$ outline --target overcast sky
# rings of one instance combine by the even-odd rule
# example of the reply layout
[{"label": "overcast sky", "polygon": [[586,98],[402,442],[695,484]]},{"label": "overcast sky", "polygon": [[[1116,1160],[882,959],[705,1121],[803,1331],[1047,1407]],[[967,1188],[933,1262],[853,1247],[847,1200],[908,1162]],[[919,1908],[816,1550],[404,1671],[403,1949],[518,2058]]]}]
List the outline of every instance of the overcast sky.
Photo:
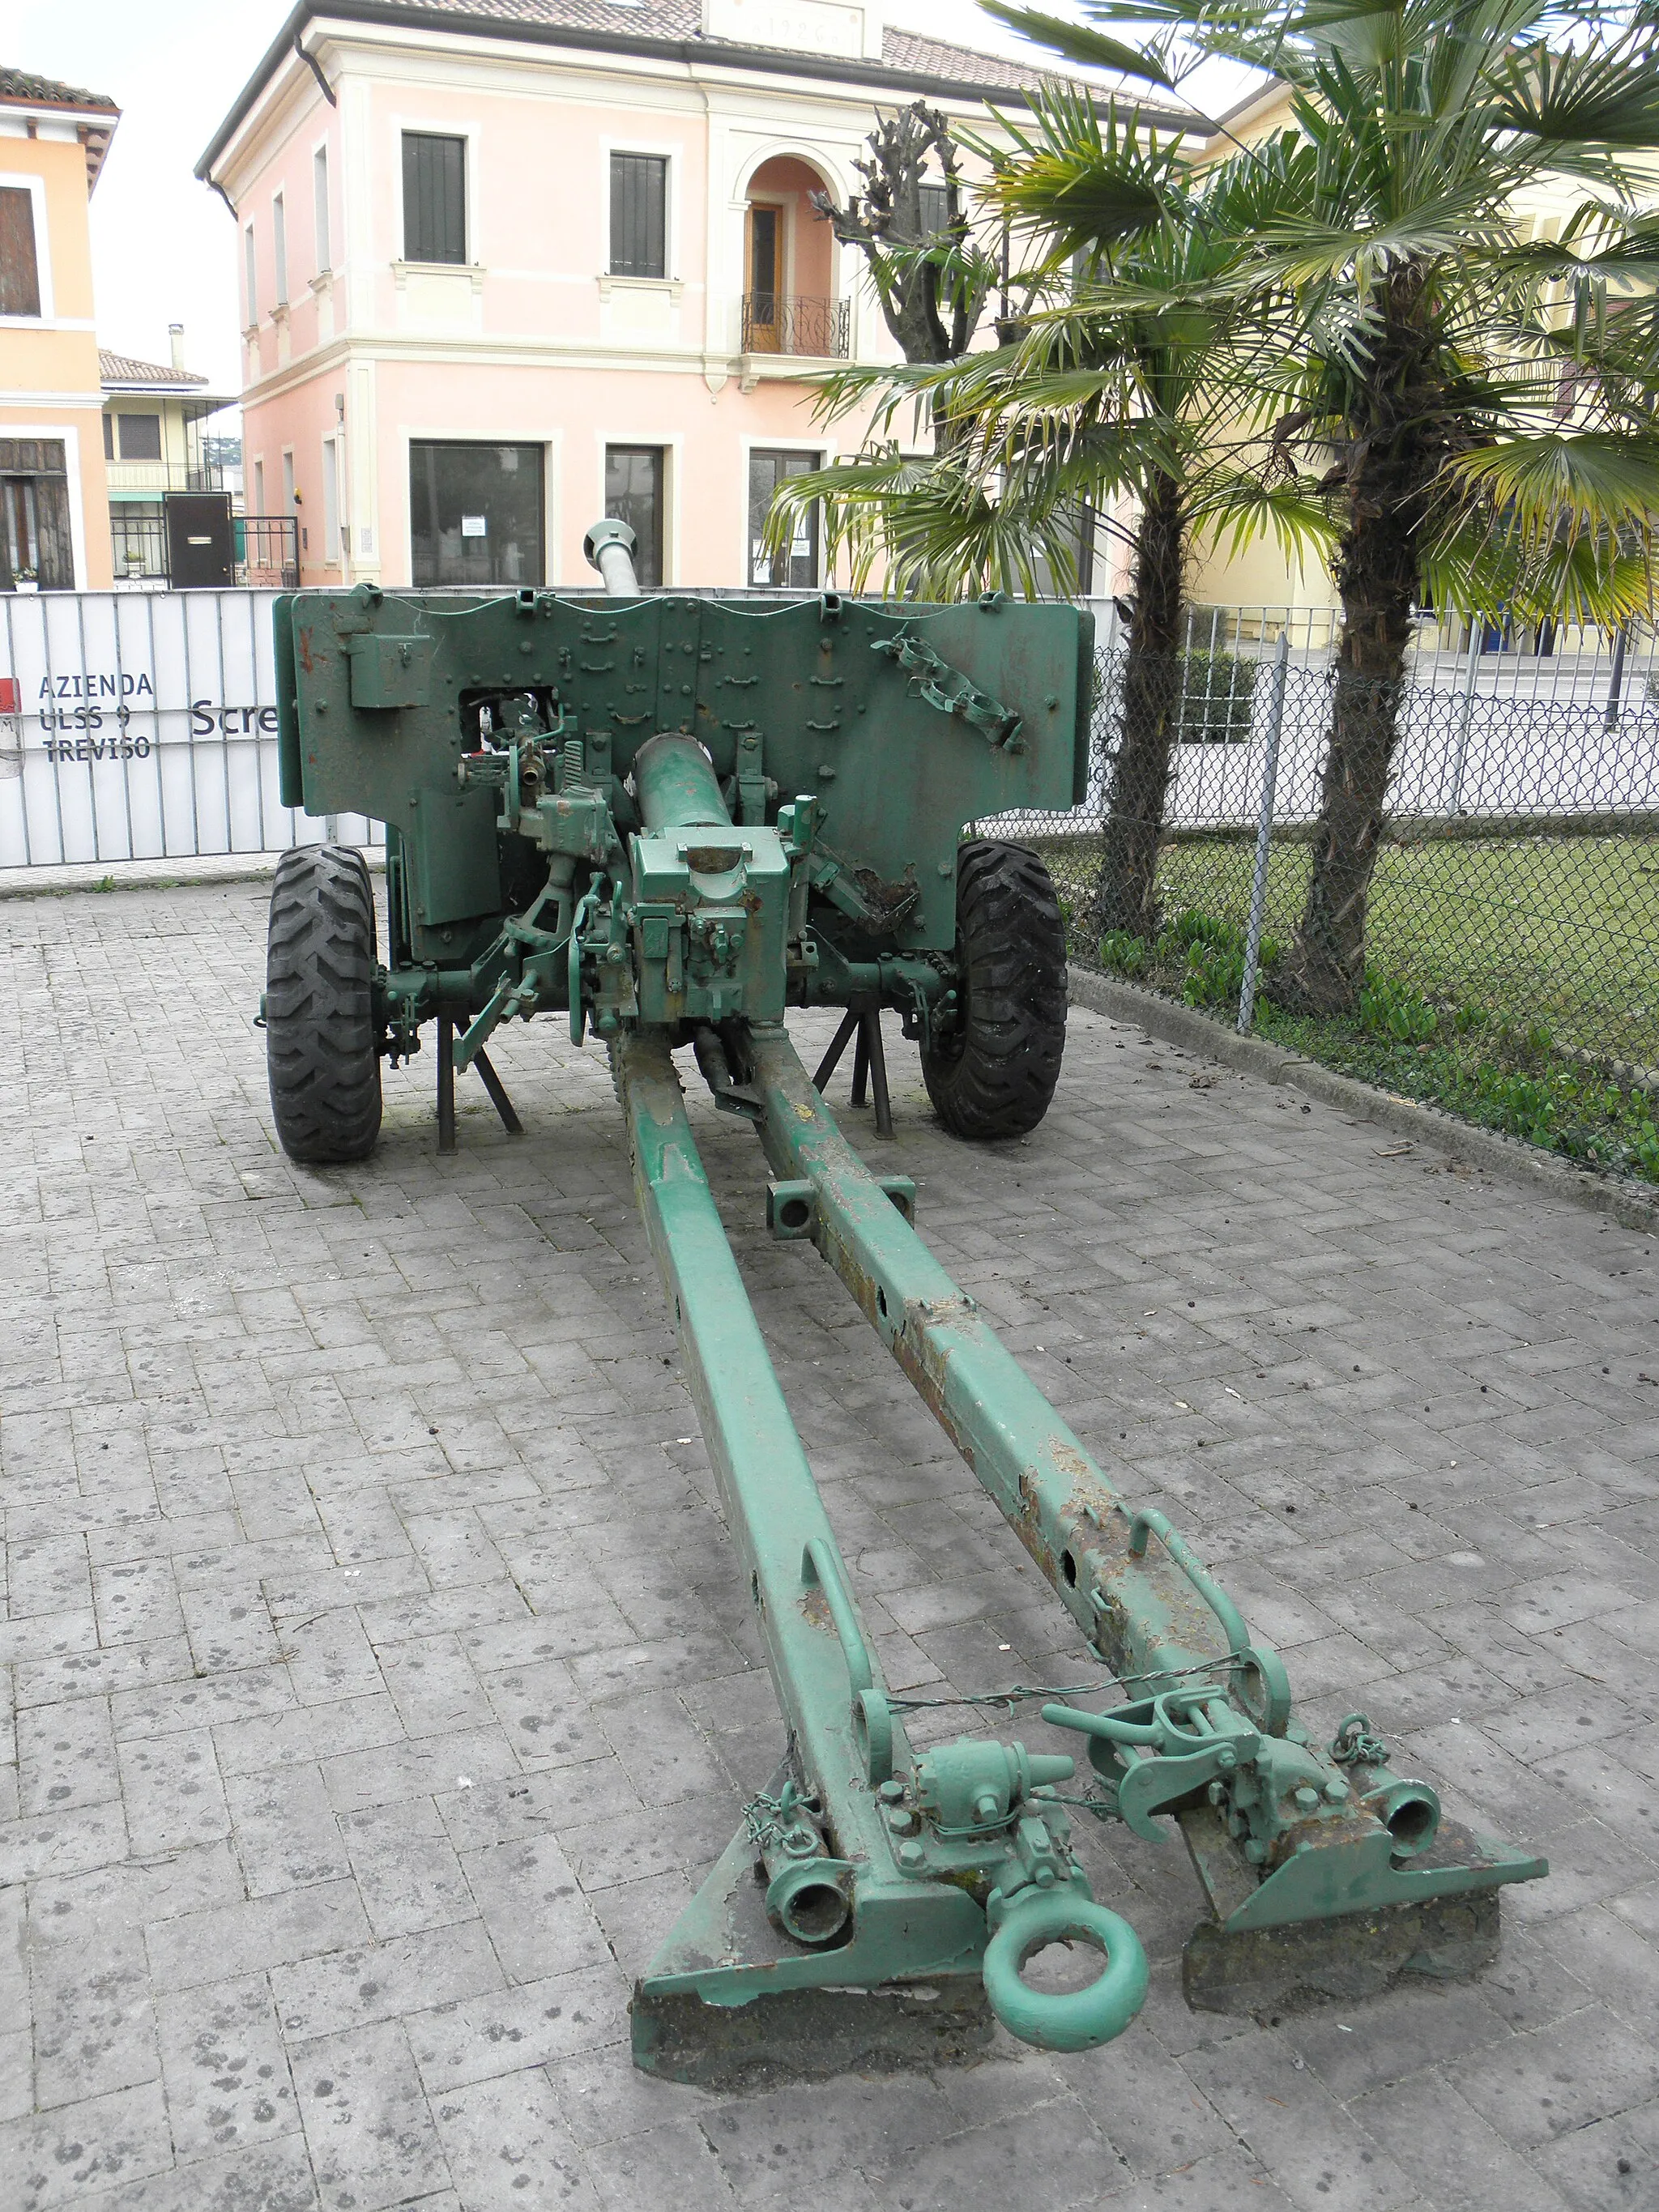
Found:
[{"label": "overcast sky", "polygon": [[[233,222],[223,204],[192,177],[193,165],[289,11],[293,0],[8,0],[0,60],[99,92],[113,99],[124,112],[92,205],[97,320],[102,345],[157,362],[168,360],[167,324],[184,323],[187,362],[229,397],[240,389]],[[981,50],[1030,52],[968,0],[890,0],[889,19]],[[1066,0],[1048,0],[1051,12],[1068,12]]]}]

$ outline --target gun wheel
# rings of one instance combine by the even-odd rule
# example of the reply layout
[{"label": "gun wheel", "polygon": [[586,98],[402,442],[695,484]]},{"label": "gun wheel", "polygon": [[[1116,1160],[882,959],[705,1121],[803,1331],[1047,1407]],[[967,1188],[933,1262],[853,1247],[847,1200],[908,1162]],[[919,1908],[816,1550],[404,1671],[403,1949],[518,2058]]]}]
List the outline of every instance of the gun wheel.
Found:
[{"label": "gun wheel", "polygon": [[327,846],[289,850],[278,861],[270,908],[265,1008],[269,1084],[277,1137],[286,1154],[305,1164],[339,1164],[365,1158],[374,1146],[381,1122],[381,1091],[374,994],[377,947],[374,900],[366,861],[356,850]]},{"label": "gun wheel", "polygon": [[933,1051],[923,1051],[921,1066],[927,1092],[941,1121],[954,1135],[971,1140],[1005,1139],[1028,1133],[1043,1119],[1055,1089],[1063,1055],[1067,1000],[1065,928],[1052,882],[1043,864],[1028,850],[1000,842],[979,839],[960,848],[957,872],[957,986],[963,1003],[957,1030]]}]

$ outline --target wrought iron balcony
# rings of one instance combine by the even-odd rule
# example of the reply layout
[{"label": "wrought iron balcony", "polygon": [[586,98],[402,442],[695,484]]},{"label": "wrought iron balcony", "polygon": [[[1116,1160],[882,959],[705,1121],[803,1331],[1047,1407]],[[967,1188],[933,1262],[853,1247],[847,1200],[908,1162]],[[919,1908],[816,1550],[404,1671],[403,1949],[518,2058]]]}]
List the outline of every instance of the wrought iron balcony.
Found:
[{"label": "wrought iron balcony", "polygon": [[849,358],[850,305],[847,300],[787,295],[773,293],[750,293],[744,296],[742,306],[742,351],[746,354],[775,354],[827,359]]}]

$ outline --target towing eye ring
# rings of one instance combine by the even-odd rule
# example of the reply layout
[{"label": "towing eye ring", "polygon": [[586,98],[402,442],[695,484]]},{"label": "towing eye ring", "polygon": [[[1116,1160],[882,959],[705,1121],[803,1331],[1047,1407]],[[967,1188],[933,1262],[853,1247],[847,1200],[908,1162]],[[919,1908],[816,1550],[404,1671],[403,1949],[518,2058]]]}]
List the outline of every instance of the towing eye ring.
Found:
[{"label": "towing eye ring", "polygon": [[[988,2003],[998,2020],[1016,2038],[1038,2048],[1068,2053],[1098,2047],[1122,2033],[1140,2011],[1148,1990],[1148,1965],[1142,1945],[1131,1925],[1120,1916],[1067,1885],[1022,1890],[1008,1903],[982,1956],[983,1981]],[[1079,1938],[1105,1954],[1102,1972],[1082,1989],[1059,1993],[1034,1989],[1022,1978],[1022,1970],[1032,1955],[1052,1942]]]}]

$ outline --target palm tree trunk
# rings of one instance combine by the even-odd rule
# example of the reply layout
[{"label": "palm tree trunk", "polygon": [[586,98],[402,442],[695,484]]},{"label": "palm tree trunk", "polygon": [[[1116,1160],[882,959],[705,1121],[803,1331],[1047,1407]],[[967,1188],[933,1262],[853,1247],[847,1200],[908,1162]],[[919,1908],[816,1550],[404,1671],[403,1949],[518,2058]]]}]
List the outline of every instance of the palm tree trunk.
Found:
[{"label": "palm tree trunk", "polygon": [[1305,908],[1294,944],[1272,996],[1291,1009],[1326,1016],[1352,1011],[1364,981],[1368,899],[1398,738],[1406,655],[1419,577],[1412,514],[1416,502],[1402,501],[1397,470],[1386,466],[1376,471],[1382,482],[1368,485],[1363,472],[1352,487],[1350,525],[1335,568],[1344,611],[1330,732]]},{"label": "palm tree trunk", "polygon": [[1119,744],[1113,771],[1093,920],[1097,937],[1117,930],[1150,939],[1158,930],[1157,866],[1163,836],[1180,696],[1179,646],[1183,600],[1186,520],[1181,483],[1160,474],[1149,487],[1135,540],[1133,580],[1133,607],[1123,677]]}]

